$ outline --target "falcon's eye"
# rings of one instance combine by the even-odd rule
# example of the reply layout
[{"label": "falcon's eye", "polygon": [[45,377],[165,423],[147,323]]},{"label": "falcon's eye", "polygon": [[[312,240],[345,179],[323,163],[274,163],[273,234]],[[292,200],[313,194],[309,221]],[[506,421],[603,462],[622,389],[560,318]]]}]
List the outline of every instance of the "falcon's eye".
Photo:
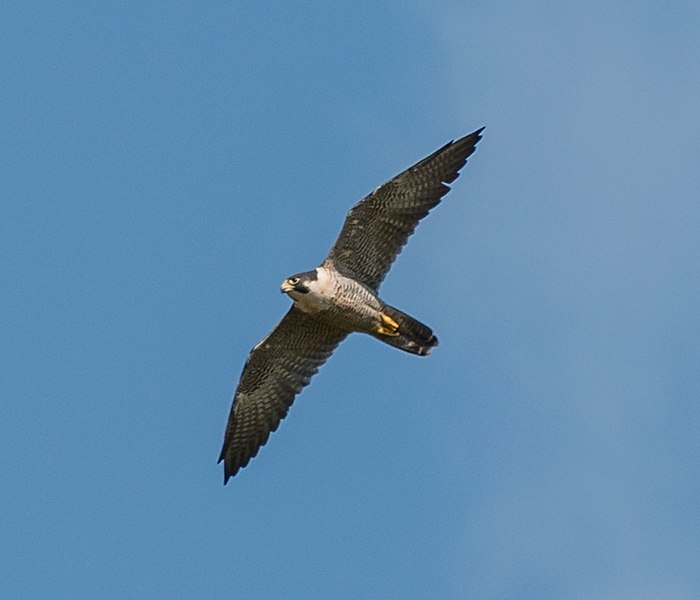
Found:
[{"label": "falcon's eye", "polygon": [[289,284],[293,286],[299,283],[300,279],[299,277],[292,277],[287,280]]}]

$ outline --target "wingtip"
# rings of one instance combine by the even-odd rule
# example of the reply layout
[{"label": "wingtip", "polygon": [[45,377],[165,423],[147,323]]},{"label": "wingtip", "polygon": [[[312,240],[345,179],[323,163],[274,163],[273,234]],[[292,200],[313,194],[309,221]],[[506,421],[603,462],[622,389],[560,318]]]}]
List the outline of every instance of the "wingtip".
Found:
[{"label": "wingtip", "polygon": [[462,138],[457,142],[461,141],[474,140],[473,144],[475,144],[484,137],[480,134],[485,130],[485,126],[483,126],[478,129],[468,134]]},{"label": "wingtip", "polygon": [[[223,484],[226,485],[231,477],[235,474],[231,472],[226,463],[224,463],[224,479]],[[219,464],[223,461],[225,461],[226,453],[227,448],[225,446],[222,450],[220,455],[216,463]]]},{"label": "wingtip", "polygon": [[227,485],[228,481],[235,475],[238,469],[236,469],[232,470],[229,466],[228,464],[224,463],[224,480],[223,485]]},{"label": "wingtip", "polygon": [[453,157],[454,161],[455,172],[452,178],[443,180],[444,183],[452,183],[459,175],[459,171],[464,165],[469,157],[475,152],[477,144],[482,138],[481,133],[485,130],[485,125],[478,129],[456,140],[449,143],[429,157],[430,159],[446,150]]}]

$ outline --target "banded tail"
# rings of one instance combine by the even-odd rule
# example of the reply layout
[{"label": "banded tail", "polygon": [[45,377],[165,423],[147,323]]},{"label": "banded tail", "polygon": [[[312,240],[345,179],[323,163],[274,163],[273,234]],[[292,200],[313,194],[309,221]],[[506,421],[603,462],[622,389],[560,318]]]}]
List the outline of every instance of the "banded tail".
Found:
[{"label": "banded tail", "polygon": [[438,345],[438,340],[430,328],[412,317],[389,305],[384,305],[382,319],[383,324],[374,335],[378,339],[390,345],[410,353],[425,356],[429,354],[433,348]]}]

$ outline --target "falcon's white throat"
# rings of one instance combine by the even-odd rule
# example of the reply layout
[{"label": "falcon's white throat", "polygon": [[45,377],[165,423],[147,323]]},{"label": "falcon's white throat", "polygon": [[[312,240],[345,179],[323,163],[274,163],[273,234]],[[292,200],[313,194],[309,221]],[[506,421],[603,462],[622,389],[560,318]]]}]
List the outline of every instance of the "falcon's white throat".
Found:
[{"label": "falcon's white throat", "polygon": [[305,281],[304,284],[308,289],[308,293],[300,293],[292,290],[288,293],[294,300],[298,308],[310,315],[329,308],[333,305],[336,291],[336,280],[335,276],[323,267],[316,268],[316,279]]}]

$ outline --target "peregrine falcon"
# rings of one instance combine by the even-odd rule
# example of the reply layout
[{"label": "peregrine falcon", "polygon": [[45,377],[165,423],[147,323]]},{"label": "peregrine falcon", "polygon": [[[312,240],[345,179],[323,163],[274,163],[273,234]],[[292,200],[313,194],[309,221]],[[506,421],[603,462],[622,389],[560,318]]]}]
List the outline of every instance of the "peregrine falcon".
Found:
[{"label": "peregrine falcon", "polygon": [[219,462],[224,461],[224,483],[249,463],[286,415],[295,398],[345,337],[353,332],[366,333],[387,344],[416,355],[427,356],[439,342],[429,327],[380,299],[378,295],[379,287],[395,259],[418,224],[448,191],[481,137],[482,128],[456,141],[452,141],[374,190],[349,211],[337,240],[320,266],[313,270],[292,275],[281,283],[281,291],[293,300],[292,306],[280,322],[249,354],[233,399]]}]

